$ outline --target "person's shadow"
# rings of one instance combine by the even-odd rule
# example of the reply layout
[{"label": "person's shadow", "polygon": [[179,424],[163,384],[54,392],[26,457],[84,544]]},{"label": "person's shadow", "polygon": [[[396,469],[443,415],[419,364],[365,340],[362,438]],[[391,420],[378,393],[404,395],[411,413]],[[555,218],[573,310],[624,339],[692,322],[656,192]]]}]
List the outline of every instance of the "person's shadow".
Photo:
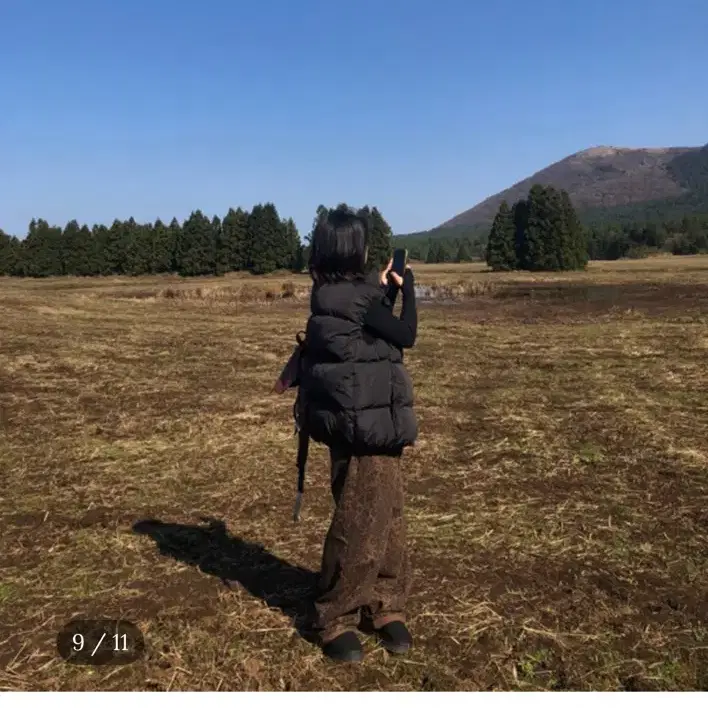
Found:
[{"label": "person's shadow", "polygon": [[219,578],[227,587],[231,587],[231,582],[237,582],[252,595],[265,601],[268,606],[278,609],[291,618],[296,629],[301,636],[311,642],[316,642],[316,636],[310,628],[310,612],[316,589],[317,573],[302,567],[294,565],[268,552],[262,545],[244,540],[229,534],[224,521],[208,518],[201,518],[208,525],[202,526],[168,523],[151,519],[137,522],[133,527],[134,532],[149,536],[156,542],[161,553],[182,562],[199,567],[203,572]]}]

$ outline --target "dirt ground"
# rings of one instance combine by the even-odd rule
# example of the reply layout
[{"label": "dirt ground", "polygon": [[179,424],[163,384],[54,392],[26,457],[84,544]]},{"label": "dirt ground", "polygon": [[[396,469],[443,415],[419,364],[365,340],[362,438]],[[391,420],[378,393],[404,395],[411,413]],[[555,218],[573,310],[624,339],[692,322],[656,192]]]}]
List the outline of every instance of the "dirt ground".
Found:
[{"label": "dirt ground", "polygon": [[[431,286],[432,300],[420,305],[419,343],[406,358],[415,383],[421,438],[408,455],[408,517],[416,580],[409,610],[416,646],[405,658],[392,658],[367,638],[365,662],[356,666],[331,665],[300,631],[331,511],[325,449],[312,446],[302,521],[291,521],[296,473],[290,395],[276,396],[269,391],[308,313],[306,277],[191,279],[180,278],[0,280],[0,689],[12,690],[707,690],[708,675],[708,257],[665,257],[630,263],[593,263],[587,273],[566,275],[487,274],[478,266],[419,267],[418,282]],[[65,663],[56,651],[57,632],[74,617],[129,619],[143,632],[147,653],[130,665],[78,666]]]}]

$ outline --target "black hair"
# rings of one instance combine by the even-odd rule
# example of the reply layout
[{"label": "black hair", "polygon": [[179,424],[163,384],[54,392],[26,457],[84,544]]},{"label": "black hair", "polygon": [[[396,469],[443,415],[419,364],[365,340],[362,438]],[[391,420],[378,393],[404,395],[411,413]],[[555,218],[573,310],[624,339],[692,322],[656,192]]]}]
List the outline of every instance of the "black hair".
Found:
[{"label": "black hair", "polygon": [[368,240],[368,222],[349,210],[339,208],[331,211],[318,221],[313,233],[309,263],[309,270],[314,282],[318,285],[325,283],[333,283],[360,279],[365,276],[366,260],[366,248]]}]

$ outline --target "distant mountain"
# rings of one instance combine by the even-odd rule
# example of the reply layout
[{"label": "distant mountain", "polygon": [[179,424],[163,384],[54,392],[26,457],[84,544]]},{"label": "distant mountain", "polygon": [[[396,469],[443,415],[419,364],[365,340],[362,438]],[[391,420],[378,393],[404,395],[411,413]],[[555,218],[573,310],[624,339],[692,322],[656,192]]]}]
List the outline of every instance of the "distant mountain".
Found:
[{"label": "distant mountain", "polygon": [[643,213],[661,217],[668,211],[682,210],[691,212],[697,209],[708,210],[708,145],[701,147],[639,148],[595,147],[571,155],[537,172],[507,189],[484,200],[472,208],[461,213],[431,231],[408,235],[419,237],[446,237],[460,235],[472,235],[488,229],[502,201],[506,200],[510,205],[526,196],[531,186],[537,182],[566,190],[583,220],[599,218],[610,220],[615,212],[619,218],[642,218]]}]

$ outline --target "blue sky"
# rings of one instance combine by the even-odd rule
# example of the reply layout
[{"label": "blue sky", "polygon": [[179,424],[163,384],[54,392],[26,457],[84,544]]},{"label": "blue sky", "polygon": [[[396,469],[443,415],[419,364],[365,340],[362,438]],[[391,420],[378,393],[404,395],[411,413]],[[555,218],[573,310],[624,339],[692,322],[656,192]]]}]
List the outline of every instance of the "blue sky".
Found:
[{"label": "blue sky", "polygon": [[33,215],[60,224],[74,217],[88,224],[133,216],[140,221],[186,217],[193,208],[222,216],[229,207],[271,201],[307,233],[317,204],[379,205],[396,233],[431,228],[566,154],[599,144],[630,146],[696,145],[708,142],[708,3],[704,0],[596,0],[592,2],[497,0],[257,0],[0,0],[0,229],[22,236]]}]

